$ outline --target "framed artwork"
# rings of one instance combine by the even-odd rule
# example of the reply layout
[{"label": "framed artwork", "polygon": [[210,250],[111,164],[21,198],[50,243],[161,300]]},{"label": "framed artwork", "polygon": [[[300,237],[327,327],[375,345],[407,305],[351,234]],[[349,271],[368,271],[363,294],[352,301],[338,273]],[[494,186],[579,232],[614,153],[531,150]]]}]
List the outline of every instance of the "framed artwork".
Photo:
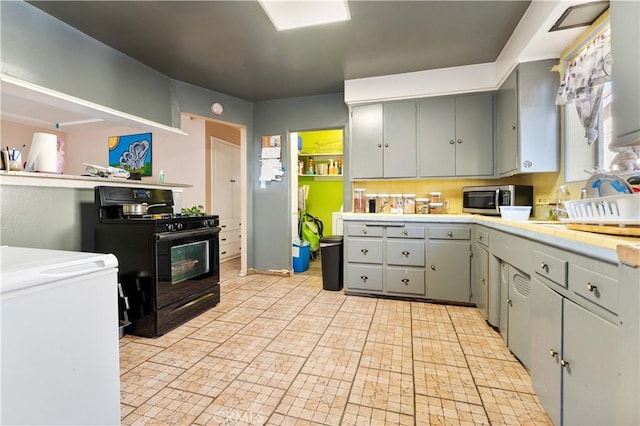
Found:
[{"label": "framed artwork", "polygon": [[140,173],[141,176],[152,176],[152,133],[143,133],[141,134],[119,136],[113,136],[108,138],[109,154],[109,166],[125,169],[130,172]]}]

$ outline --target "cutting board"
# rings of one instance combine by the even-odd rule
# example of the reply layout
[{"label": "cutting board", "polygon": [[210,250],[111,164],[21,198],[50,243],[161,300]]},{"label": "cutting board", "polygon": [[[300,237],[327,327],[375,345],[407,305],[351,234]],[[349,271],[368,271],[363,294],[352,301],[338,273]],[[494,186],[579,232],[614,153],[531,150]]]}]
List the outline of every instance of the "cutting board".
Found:
[{"label": "cutting board", "polygon": [[581,224],[567,223],[566,226],[568,229],[598,233],[613,235],[640,237],[640,226],[636,225],[627,225],[623,227],[616,225],[599,225]]}]

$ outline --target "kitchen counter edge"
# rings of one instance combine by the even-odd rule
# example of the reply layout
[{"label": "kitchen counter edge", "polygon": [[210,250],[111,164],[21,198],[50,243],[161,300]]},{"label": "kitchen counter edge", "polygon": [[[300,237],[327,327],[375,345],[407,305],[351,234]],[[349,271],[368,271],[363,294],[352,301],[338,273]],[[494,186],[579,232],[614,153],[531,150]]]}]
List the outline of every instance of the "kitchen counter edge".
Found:
[{"label": "kitchen counter edge", "polygon": [[79,189],[92,188],[99,186],[118,186],[142,188],[158,188],[179,190],[185,188],[192,188],[193,185],[174,183],[163,183],[141,180],[130,180],[118,178],[105,178],[89,176],[71,175],[48,173],[43,173],[0,171],[0,185],[26,186],[49,187],[75,188]]}]

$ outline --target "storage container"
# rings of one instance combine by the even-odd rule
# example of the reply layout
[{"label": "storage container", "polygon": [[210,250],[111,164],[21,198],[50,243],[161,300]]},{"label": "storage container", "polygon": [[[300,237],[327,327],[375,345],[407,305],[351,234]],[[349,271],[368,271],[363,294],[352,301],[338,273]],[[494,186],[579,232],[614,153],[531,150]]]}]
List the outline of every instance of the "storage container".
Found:
[{"label": "storage container", "polygon": [[429,205],[429,213],[432,214],[442,214],[443,212],[443,203],[439,202],[430,202]]},{"label": "storage container", "polygon": [[499,207],[502,218],[508,220],[521,221],[525,221],[529,218],[531,211],[532,206],[501,206]]},{"label": "storage container", "polygon": [[403,211],[403,199],[402,194],[389,194],[390,213],[402,213]]},{"label": "storage container", "polygon": [[416,202],[415,209],[417,214],[425,214],[429,213],[429,198],[416,198]]},{"label": "storage container", "polygon": [[366,189],[362,188],[355,188],[354,193],[353,200],[354,204],[353,213],[362,213],[366,212],[365,199],[365,195]]},{"label": "storage container", "polygon": [[390,213],[390,209],[389,194],[379,194],[378,197],[377,206],[377,210],[382,213]]},{"label": "storage container", "polygon": [[440,192],[431,192],[430,195],[430,202],[435,203],[441,203],[442,201],[442,193]]},{"label": "storage container", "polygon": [[408,214],[415,214],[416,212],[416,201],[415,194],[405,194],[404,196],[403,213]]},{"label": "storage container", "polygon": [[377,211],[377,194],[368,194],[366,195],[367,201],[367,212],[370,213],[376,213]]}]

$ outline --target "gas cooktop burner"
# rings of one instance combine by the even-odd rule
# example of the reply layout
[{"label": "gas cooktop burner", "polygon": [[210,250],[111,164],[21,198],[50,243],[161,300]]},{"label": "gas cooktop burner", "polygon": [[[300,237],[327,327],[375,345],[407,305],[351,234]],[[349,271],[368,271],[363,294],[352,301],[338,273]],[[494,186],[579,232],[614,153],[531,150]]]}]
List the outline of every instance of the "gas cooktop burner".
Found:
[{"label": "gas cooktop burner", "polygon": [[133,215],[123,215],[123,219],[152,219],[156,220],[177,219],[205,218],[205,217],[209,218],[214,216],[202,214],[193,214],[171,213],[159,213],[155,214]]}]

